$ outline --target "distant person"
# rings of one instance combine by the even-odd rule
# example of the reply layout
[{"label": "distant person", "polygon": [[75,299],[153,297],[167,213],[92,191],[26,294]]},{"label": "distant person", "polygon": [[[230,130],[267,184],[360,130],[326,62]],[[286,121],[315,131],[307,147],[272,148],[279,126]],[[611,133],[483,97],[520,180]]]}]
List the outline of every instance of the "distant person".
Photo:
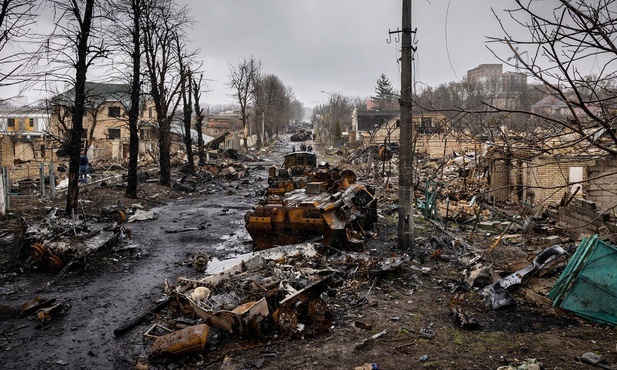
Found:
[{"label": "distant person", "polygon": [[86,155],[85,151],[81,151],[81,154],[79,158],[79,179],[80,183],[84,183],[85,184],[87,183],[88,165],[88,158]]},{"label": "distant person", "polygon": [[309,144],[307,148],[307,150],[310,154],[313,150],[313,148],[311,144]]}]

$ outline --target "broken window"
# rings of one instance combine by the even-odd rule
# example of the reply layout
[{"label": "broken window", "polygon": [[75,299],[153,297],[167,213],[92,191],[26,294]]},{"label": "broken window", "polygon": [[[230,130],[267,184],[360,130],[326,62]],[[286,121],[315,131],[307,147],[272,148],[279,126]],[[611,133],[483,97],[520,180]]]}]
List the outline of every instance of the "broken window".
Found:
[{"label": "broken window", "polygon": [[120,111],[120,107],[116,107],[115,106],[111,107],[108,107],[108,117],[120,117],[121,113]]},{"label": "broken window", "polygon": [[433,124],[432,117],[422,117],[421,119],[421,123],[420,132],[423,133],[430,133],[432,132]]},{"label": "broken window", "polygon": [[118,128],[109,128],[108,131],[108,138],[111,139],[120,139],[121,135],[120,134],[120,129]]}]

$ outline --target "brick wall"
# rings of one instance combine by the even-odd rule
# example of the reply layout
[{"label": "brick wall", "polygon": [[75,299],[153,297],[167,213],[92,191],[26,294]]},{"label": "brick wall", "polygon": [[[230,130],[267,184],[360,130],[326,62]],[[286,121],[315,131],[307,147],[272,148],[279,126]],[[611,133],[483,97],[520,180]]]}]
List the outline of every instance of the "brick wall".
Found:
[{"label": "brick wall", "polygon": [[12,166],[14,161],[14,155],[13,142],[10,137],[5,135],[6,136],[0,136],[0,165],[9,167]]},{"label": "brick wall", "polygon": [[595,203],[600,210],[607,210],[617,206],[617,160],[613,159],[603,159],[597,161],[595,164],[588,167],[588,173],[589,181],[584,188],[586,193],[586,198]]},{"label": "brick wall", "polygon": [[598,209],[596,203],[585,199],[575,198],[571,203],[566,206],[555,209],[547,210],[548,215],[554,219],[566,225],[564,230],[577,240],[580,235],[611,233],[617,232],[617,226],[611,218],[609,214],[605,213],[603,209]]},{"label": "brick wall", "polygon": [[[583,184],[587,177],[587,167],[594,164],[595,160],[591,159],[578,158],[555,156],[544,156],[535,159],[531,164],[528,185],[532,187],[539,187],[534,189],[536,202],[543,205],[547,205],[551,203],[556,203],[560,201],[566,191],[570,191],[568,184],[570,181],[570,168],[575,167],[583,167]],[[586,195],[585,187],[583,191],[576,194],[579,198]]]},{"label": "brick wall", "polygon": [[[593,164],[595,160],[558,156],[548,156],[535,157],[531,161],[513,160],[508,165],[504,159],[494,160],[491,173],[491,197],[495,197],[495,201],[512,201],[517,202],[522,201],[530,204],[547,206],[552,203],[558,203],[569,189],[568,184],[570,180],[570,167],[583,167],[583,183],[587,178],[587,167]],[[584,186],[582,191],[576,195],[580,197],[585,195],[587,191]]]},{"label": "brick wall", "polygon": [[423,153],[431,157],[436,157],[441,158],[444,154],[444,146],[446,158],[447,157],[451,156],[454,151],[461,153],[465,152],[465,150],[470,151],[474,151],[474,148],[477,147],[477,153],[481,153],[482,149],[482,145],[478,143],[468,142],[463,142],[454,137],[439,134],[435,135],[420,135],[417,140],[416,145],[418,152]]},{"label": "brick wall", "polygon": [[490,174],[490,180],[489,184],[490,188],[487,200],[492,201],[494,200],[499,202],[508,201],[510,197],[510,174],[506,162],[502,160],[493,160],[489,168]]}]

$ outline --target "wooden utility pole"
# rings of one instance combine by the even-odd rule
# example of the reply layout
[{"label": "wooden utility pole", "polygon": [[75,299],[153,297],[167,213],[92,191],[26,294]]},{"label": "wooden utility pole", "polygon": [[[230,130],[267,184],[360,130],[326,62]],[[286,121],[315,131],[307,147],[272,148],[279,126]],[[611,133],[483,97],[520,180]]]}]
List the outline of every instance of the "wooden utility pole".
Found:
[{"label": "wooden utility pole", "polygon": [[413,247],[413,233],[414,229],[413,216],[413,159],[414,153],[412,121],[412,44],[411,13],[411,0],[402,0],[402,35],[401,40],[402,44],[401,69],[401,96],[399,101],[401,110],[400,121],[400,145],[399,178],[399,204],[398,211],[399,215],[398,226],[398,247],[401,249],[409,249]]}]

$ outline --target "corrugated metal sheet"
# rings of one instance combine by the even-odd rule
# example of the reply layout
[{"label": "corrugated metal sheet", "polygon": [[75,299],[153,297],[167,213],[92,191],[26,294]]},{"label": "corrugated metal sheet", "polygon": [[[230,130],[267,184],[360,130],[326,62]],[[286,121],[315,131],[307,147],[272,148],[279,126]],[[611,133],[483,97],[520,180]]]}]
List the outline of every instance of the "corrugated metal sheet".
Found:
[{"label": "corrugated metal sheet", "polygon": [[583,240],[548,296],[553,300],[553,306],[557,306],[571,311],[582,317],[596,322],[617,325],[617,247],[609,244],[600,239],[597,235],[583,239]]}]

